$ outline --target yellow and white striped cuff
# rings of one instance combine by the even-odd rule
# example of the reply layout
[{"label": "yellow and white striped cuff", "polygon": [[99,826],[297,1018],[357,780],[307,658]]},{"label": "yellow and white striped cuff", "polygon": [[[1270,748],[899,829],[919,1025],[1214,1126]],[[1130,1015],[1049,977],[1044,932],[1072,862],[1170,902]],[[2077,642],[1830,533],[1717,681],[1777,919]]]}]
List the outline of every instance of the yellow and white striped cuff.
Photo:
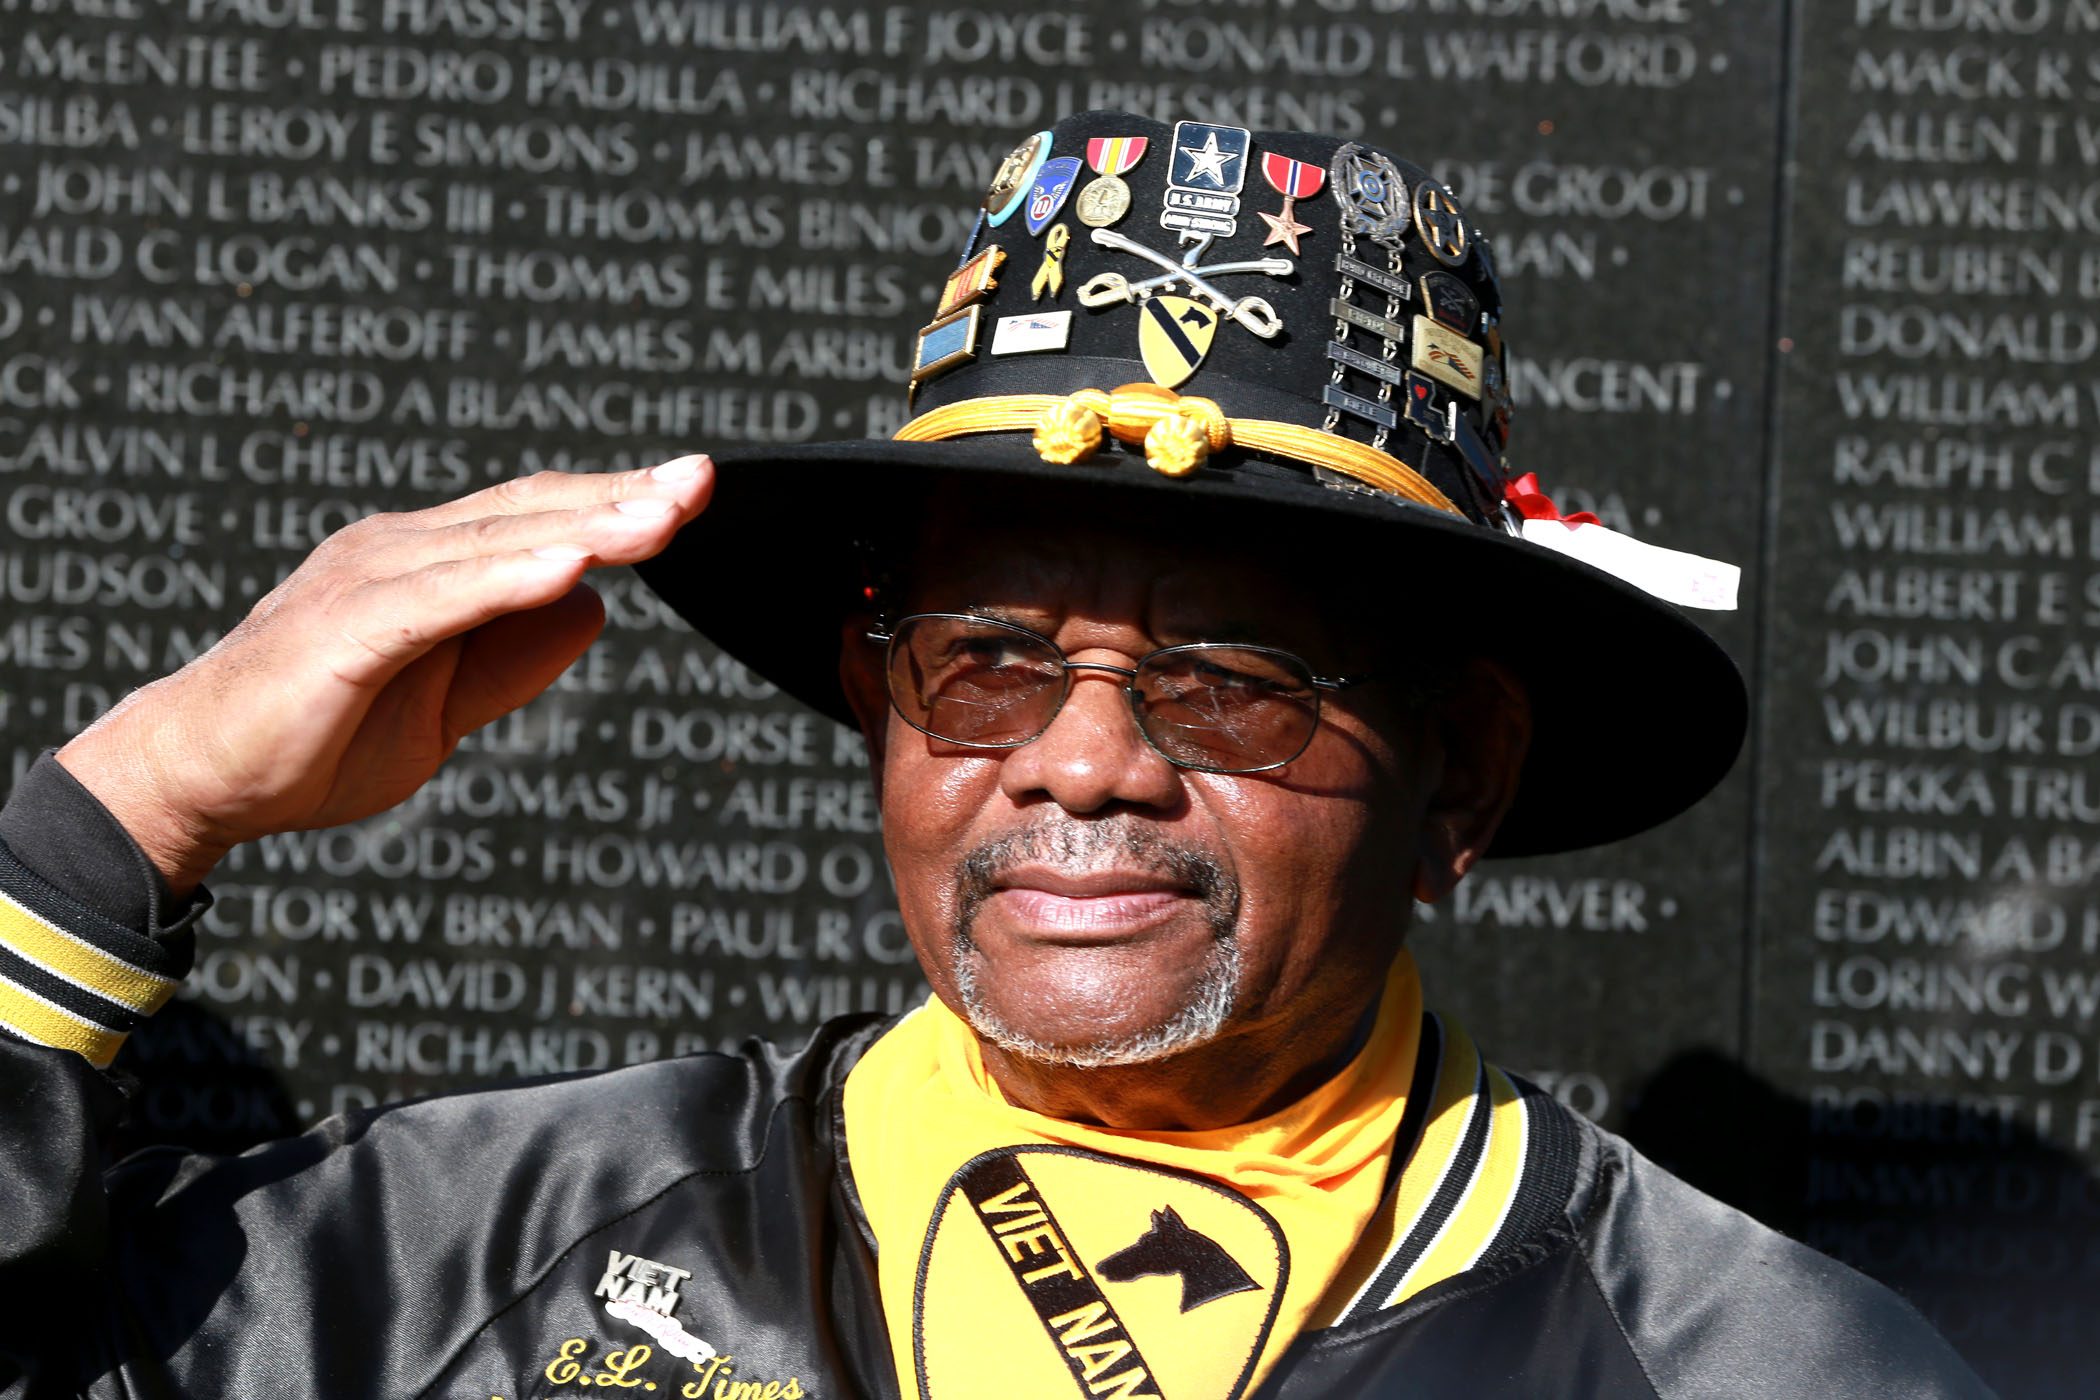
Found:
[{"label": "yellow and white striped cuff", "polygon": [[139,967],[88,936],[67,930],[8,890],[0,889],[0,1025],[24,1039],[77,1052],[99,1067],[107,1067],[136,1023],[160,1008],[175,991],[177,980]]}]

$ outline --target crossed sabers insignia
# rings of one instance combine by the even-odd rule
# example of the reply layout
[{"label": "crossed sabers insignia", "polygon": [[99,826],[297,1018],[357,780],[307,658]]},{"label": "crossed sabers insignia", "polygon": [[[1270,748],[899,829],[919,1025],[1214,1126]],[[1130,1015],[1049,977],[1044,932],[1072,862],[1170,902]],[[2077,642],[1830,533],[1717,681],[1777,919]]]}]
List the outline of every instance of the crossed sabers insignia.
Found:
[{"label": "crossed sabers insignia", "polygon": [[1091,237],[1096,244],[1140,257],[1167,270],[1163,274],[1132,283],[1114,271],[1097,274],[1077,290],[1079,303],[1092,309],[1121,301],[1142,302],[1154,294],[1179,284],[1225,319],[1231,319],[1262,338],[1274,338],[1283,328],[1282,321],[1268,301],[1255,295],[1236,299],[1213,286],[1207,278],[1221,275],[1258,273],[1281,277],[1292,274],[1296,267],[1290,259],[1268,258],[1198,266],[1195,262],[1211,241],[1205,236],[1187,251],[1182,262],[1111,229],[1094,228]]}]

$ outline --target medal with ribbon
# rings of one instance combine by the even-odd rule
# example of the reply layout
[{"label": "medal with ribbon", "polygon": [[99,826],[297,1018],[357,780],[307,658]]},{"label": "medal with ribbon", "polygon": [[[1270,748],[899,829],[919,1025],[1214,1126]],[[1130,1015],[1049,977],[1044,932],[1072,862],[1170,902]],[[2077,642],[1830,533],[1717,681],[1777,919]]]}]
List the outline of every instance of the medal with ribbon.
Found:
[{"label": "medal with ribbon", "polygon": [[1139,137],[1090,138],[1085,149],[1088,165],[1101,176],[1087,185],[1078,196],[1074,211],[1081,222],[1093,227],[1106,227],[1120,220],[1130,209],[1131,195],[1128,184],[1119,177],[1138,163],[1146,151],[1149,138]]},{"label": "medal with ribbon", "polygon": [[1139,137],[1091,138],[1086,147],[1088,165],[1104,178],[1119,177],[1135,166],[1143,156],[1149,143],[1149,138]]},{"label": "medal with ribbon", "polygon": [[1272,152],[1264,154],[1261,168],[1266,181],[1283,196],[1283,206],[1279,214],[1259,213],[1269,229],[1262,246],[1282,243],[1295,255],[1300,254],[1299,237],[1313,231],[1311,227],[1295,221],[1294,213],[1295,201],[1318,194],[1325,181],[1326,172],[1320,166],[1291,159]]}]

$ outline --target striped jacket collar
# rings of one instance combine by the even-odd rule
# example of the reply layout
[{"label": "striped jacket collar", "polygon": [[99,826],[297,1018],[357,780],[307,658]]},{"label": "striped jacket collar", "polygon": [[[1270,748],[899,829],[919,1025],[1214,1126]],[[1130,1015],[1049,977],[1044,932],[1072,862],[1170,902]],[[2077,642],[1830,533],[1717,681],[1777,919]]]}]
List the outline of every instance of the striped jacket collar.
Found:
[{"label": "striped jacket collar", "polygon": [[1448,1279],[1500,1262],[1562,1214],[1574,1184],[1578,1137],[1566,1111],[1542,1091],[1487,1062],[1457,1022],[1429,1012],[1426,1016],[1410,1099],[1381,1206],[1315,1320],[1315,1326],[1343,1325],[1400,1304]]}]

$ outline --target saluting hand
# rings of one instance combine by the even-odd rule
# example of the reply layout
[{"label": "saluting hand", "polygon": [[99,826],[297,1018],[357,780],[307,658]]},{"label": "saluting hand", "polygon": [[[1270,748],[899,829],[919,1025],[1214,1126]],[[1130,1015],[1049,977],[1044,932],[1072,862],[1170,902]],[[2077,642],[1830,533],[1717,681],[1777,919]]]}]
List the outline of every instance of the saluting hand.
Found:
[{"label": "saluting hand", "polygon": [[273,832],[338,825],[386,810],[421,787],[464,735],[535,698],[587,648],[603,626],[603,605],[581,577],[592,566],[630,564],[652,556],[705,507],[713,482],[712,463],[691,455],[639,472],[609,476],[540,472],[420,512],[374,515],[329,537],[220,642],[181,670],[134,693],[59,751],[59,762],[112,811],[181,895],[195,887],[232,846]]}]

